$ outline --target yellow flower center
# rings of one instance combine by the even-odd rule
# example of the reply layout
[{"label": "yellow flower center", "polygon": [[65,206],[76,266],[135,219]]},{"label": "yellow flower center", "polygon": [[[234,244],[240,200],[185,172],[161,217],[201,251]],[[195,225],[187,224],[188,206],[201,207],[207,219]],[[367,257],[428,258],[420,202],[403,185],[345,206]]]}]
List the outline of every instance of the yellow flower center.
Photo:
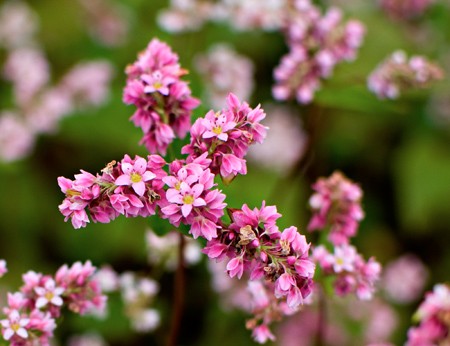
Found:
[{"label": "yellow flower center", "polygon": [[153,87],[156,89],[160,89],[163,85],[160,81],[157,81],[153,83]]},{"label": "yellow flower center", "polygon": [[46,292],[45,295],[44,295],[47,300],[47,301],[51,301],[52,300],[54,296],[53,292]]},{"label": "yellow flower center", "polygon": [[17,332],[21,327],[19,323],[14,323],[10,325],[10,328],[15,332]]},{"label": "yellow flower center", "polygon": [[131,180],[133,183],[137,183],[141,181],[142,179],[141,175],[137,173],[136,174],[135,172],[131,174]]},{"label": "yellow flower center", "polygon": [[66,192],[66,196],[70,197],[74,196],[78,196],[82,194],[78,191],[72,190],[73,189],[68,189]]},{"label": "yellow flower center", "polygon": [[194,201],[194,197],[191,195],[185,195],[183,198],[183,203],[186,204],[192,204]]},{"label": "yellow flower center", "polygon": [[181,183],[179,182],[177,182],[174,186],[175,189],[179,191],[181,187]]},{"label": "yellow flower center", "polygon": [[218,127],[214,127],[212,131],[216,134],[218,135],[222,133],[222,127],[220,126],[216,126]]}]

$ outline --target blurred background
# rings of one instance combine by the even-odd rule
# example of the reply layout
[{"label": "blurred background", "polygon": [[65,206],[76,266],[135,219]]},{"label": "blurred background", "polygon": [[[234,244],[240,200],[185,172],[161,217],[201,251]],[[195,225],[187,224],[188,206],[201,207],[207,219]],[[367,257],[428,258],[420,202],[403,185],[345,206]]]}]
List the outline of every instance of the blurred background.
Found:
[{"label": "blurred background", "polygon": [[[329,0],[318,3],[318,7],[340,6],[346,18],[358,19],[366,26],[365,38],[355,61],[338,64],[330,78],[324,80],[312,103],[300,106],[296,101],[276,102],[272,95],[273,71],[288,49],[280,30],[243,28],[226,20],[206,20],[191,25],[191,30],[178,30],[176,26],[186,19],[163,11],[175,6],[167,0],[26,1],[2,0],[0,4],[0,125],[0,257],[7,261],[9,272],[0,282],[0,302],[5,303],[6,291],[16,291],[21,283],[21,275],[29,270],[53,274],[62,264],[90,260],[98,267],[108,264],[118,272],[133,271],[146,275],[152,272],[145,232],[160,225],[157,220],[119,218],[110,224],[90,224],[84,229],[74,230],[57,209],[64,197],[57,184],[57,176],[73,177],[81,168],[96,174],[109,162],[121,159],[124,154],[145,156],[147,150],[138,144],[143,133],[128,120],[135,110],[121,101],[126,78],[124,71],[154,36],[169,44],[180,57],[181,66],[188,70],[192,94],[203,102],[194,112],[194,120],[212,108],[219,110],[222,98],[211,95],[214,68],[225,62],[232,74],[223,86],[237,93],[242,87],[250,106],[262,105],[267,114],[265,124],[271,128],[266,144],[251,151],[248,158],[248,174],[236,178],[230,186],[222,186],[229,207],[260,207],[262,201],[275,205],[283,216],[279,222],[280,228],[294,225],[313,242],[316,236],[305,231],[310,215],[308,204],[312,182],[337,170],[362,186],[365,216],[354,242],[365,258],[375,256],[384,266],[410,253],[422,268],[418,294],[405,303],[391,300],[381,288],[379,296],[385,313],[380,321],[390,321],[383,340],[402,345],[413,314],[426,290],[431,289],[434,283],[447,281],[450,264],[450,84],[447,77],[424,90],[408,90],[396,100],[381,100],[367,89],[367,78],[380,62],[398,48],[410,55],[424,55],[441,66],[446,76],[450,76],[450,14],[448,1],[434,1],[419,15],[411,19],[392,17],[378,2]],[[206,258],[187,269],[186,305],[179,342],[183,345],[240,345],[253,343],[245,326],[246,314],[234,308],[215,292]],[[151,333],[135,332],[124,312],[124,304],[118,293],[111,294],[108,315],[100,319],[67,314],[56,330],[55,345],[75,344],[73,336],[88,333],[101,336],[98,345],[158,345],[164,342],[169,326],[173,288],[173,272],[158,273],[160,289],[152,304],[160,313],[160,326]],[[354,307],[355,301],[338,301],[330,309],[330,321],[336,311],[347,311],[341,328],[357,346],[368,341],[363,334],[378,308],[372,306]],[[309,340],[297,326],[308,324],[299,317],[279,326],[298,336],[273,344],[310,345]],[[23,126],[23,121],[33,113],[36,131],[29,133]],[[63,100],[58,92],[69,86],[73,92]],[[33,102],[18,99],[16,87],[22,95],[30,94]],[[217,62],[211,55],[221,49]],[[365,317],[350,313],[359,310]],[[175,143],[178,149],[186,140]],[[13,59],[13,53],[22,55]]]}]

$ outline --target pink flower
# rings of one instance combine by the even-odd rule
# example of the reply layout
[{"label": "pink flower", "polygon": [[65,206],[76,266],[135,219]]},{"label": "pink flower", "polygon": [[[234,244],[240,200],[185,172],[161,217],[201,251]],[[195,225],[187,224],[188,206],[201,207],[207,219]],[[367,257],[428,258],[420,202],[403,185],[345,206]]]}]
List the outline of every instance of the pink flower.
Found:
[{"label": "pink flower", "polygon": [[254,328],[252,332],[252,335],[255,341],[261,344],[262,344],[270,340],[274,341],[275,337],[271,332],[267,325],[263,324]]},{"label": "pink flower", "polygon": [[49,279],[45,282],[44,287],[35,287],[34,290],[38,297],[35,304],[38,309],[45,307],[48,303],[59,307],[63,305],[63,300],[61,296],[65,290],[64,288],[60,287],[56,287],[54,279]]},{"label": "pink flower", "polygon": [[124,173],[115,180],[115,184],[119,186],[129,186],[131,185],[133,189],[138,195],[142,197],[145,191],[145,183],[150,180],[156,177],[156,175],[150,171],[147,170],[147,161],[137,155],[134,162],[129,162],[122,160],[121,168]]},{"label": "pink flower", "polygon": [[231,278],[235,276],[236,276],[240,279],[242,277],[244,269],[244,264],[243,257],[241,256],[237,256],[239,257],[232,258],[228,263],[226,267],[228,273]]},{"label": "pink flower", "polygon": [[22,318],[17,310],[13,310],[8,314],[8,318],[0,321],[3,328],[2,332],[4,339],[8,341],[15,335],[23,339],[28,339],[28,332],[26,328],[30,322],[30,318]]}]

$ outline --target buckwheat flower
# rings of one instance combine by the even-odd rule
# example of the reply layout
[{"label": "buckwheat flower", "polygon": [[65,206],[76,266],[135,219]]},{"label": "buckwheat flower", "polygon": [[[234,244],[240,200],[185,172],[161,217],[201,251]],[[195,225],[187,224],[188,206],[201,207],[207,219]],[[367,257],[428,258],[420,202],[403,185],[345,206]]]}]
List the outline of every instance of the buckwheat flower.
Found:
[{"label": "buckwheat flower", "polygon": [[328,178],[319,178],[313,186],[315,192],[310,198],[309,203],[313,211],[312,217],[308,225],[308,230],[312,231],[325,229],[328,225],[330,232],[327,238],[335,245],[349,244],[349,238],[355,236],[360,222],[365,215],[361,207],[362,190],[358,185],[352,182],[339,172],[335,172]]},{"label": "buckwheat flower", "polygon": [[188,73],[181,68],[177,56],[168,45],[154,38],[148,45],[145,51],[139,54],[138,60],[126,68],[127,82],[124,90],[123,99],[126,104],[133,104],[138,108],[130,119],[136,126],[141,127],[144,133],[141,143],[145,145],[150,153],[160,153],[165,155],[168,146],[175,137],[183,138],[189,130],[192,110],[198,106],[199,101],[192,97],[188,84],[179,78]]},{"label": "buckwheat flower", "polygon": [[413,302],[422,294],[429,274],[427,269],[424,264],[419,258],[412,254],[406,254],[388,263],[384,268],[382,282],[382,287],[388,298],[394,302],[404,304]]},{"label": "buckwheat flower", "polygon": [[44,287],[35,287],[34,290],[38,297],[35,304],[38,309],[45,307],[48,303],[59,307],[63,305],[63,300],[61,296],[65,290],[64,288],[60,287],[56,287],[54,279],[50,279],[45,282]]},{"label": "buckwheat flower", "polygon": [[240,99],[249,99],[253,90],[254,85],[253,77],[254,69],[252,61],[244,56],[239,54],[230,46],[226,44],[216,44],[210,48],[206,54],[199,55],[195,59],[195,65],[204,82],[208,100],[211,105],[215,108],[222,108],[226,106],[226,97],[230,91]]},{"label": "buckwheat flower", "polygon": [[104,45],[113,47],[118,46],[124,43],[129,33],[128,14],[127,8],[116,3],[103,0],[77,0],[83,7],[87,15],[87,24],[89,32],[92,37]]},{"label": "buckwheat flower", "polygon": [[34,11],[28,6],[26,2],[18,1],[8,1],[3,3],[0,9],[0,45],[8,49],[25,46],[34,41],[34,36],[37,31],[39,24],[38,17]]},{"label": "buckwheat flower", "polygon": [[35,137],[32,130],[23,122],[17,114],[5,111],[0,113],[0,160],[4,162],[10,162],[18,160],[28,155],[31,151],[35,142]]},{"label": "buckwheat flower", "polygon": [[72,101],[72,103],[75,107],[80,108],[91,106],[98,106],[105,102],[109,94],[109,85],[113,76],[113,67],[107,60],[99,60],[80,63],[71,68],[63,77],[58,86],[65,91]]},{"label": "buckwheat flower", "polygon": [[275,171],[282,175],[288,174],[291,169],[302,156],[306,147],[307,135],[304,130],[299,118],[294,115],[294,110],[283,106],[276,106],[272,105],[265,108],[268,115],[265,120],[265,125],[270,129],[263,143],[259,145],[251,146],[248,153],[248,158],[259,166]]},{"label": "buckwheat flower", "polygon": [[319,246],[313,250],[312,258],[321,268],[324,275],[334,277],[333,286],[337,295],[342,296],[350,294],[355,294],[361,300],[367,300],[371,299],[376,288],[375,285],[379,280],[381,272],[381,266],[374,258],[370,258],[366,262],[363,258],[352,245],[345,244],[334,247],[334,253],[330,253],[324,246]]},{"label": "buckwheat flower", "polygon": [[303,104],[310,103],[313,99],[315,92],[320,88],[321,80],[330,77],[337,63],[354,60],[356,53],[362,42],[365,31],[363,24],[354,20],[343,23],[341,10],[333,6],[322,15],[319,9],[309,1],[296,1],[291,4],[286,17],[284,30],[289,48],[289,52],[283,56],[279,64],[274,70],[275,84],[272,89],[273,96],[278,100],[286,100],[292,98]]},{"label": "buckwheat flower", "polygon": [[420,56],[413,56],[408,59],[407,55],[402,51],[398,50],[393,53],[378,65],[372,73],[368,77],[367,82],[369,90],[376,94],[379,99],[396,99],[405,91],[413,89],[421,89],[428,88],[434,82],[443,78],[444,74],[443,70],[436,64],[431,62],[427,58]]},{"label": "buckwheat flower", "polygon": [[17,310],[13,310],[8,314],[7,319],[0,320],[0,324],[3,326],[2,332],[3,338],[8,341],[16,335],[22,339],[28,339],[28,332],[26,328],[30,321],[30,319],[21,317]]},{"label": "buckwheat flower", "polygon": [[168,32],[179,32],[197,30],[203,25],[205,21],[209,20],[213,13],[215,6],[211,3],[200,0],[170,0],[170,7],[159,12],[157,17],[158,25]]},{"label": "buckwheat flower", "polygon": [[147,170],[147,161],[141,157],[137,157],[133,162],[122,161],[121,167],[123,174],[118,177],[115,181],[115,185],[120,186],[131,186],[138,195],[142,197],[145,191],[145,183],[150,180],[156,177],[155,174]]},{"label": "buckwheat flower", "polygon": [[117,273],[109,266],[105,265],[100,268],[99,269],[95,274],[95,280],[99,282],[102,291],[105,292],[113,292],[117,290],[119,286],[119,278],[118,273]]},{"label": "buckwheat flower", "polygon": [[379,4],[384,12],[393,19],[402,20],[412,20],[424,15],[426,11],[434,2],[434,0],[380,0]]},{"label": "buckwheat flower", "polygon": [[256,208],[252,210],[245,205],[240,210],[234,210],[231,214],[232,223],[221,231],[217,239],[209,241],[203,251],[211,258],[222,260],[228,257],[227,270],[230,276],[241,278],[244,273],[248,273],[251,280],[257,280],[263,277],[268,281],[273,283],[273,293],[277,299],[286,299],[288,308],[294,310],[303,303],[303,299],[311,293],[312,282],[315,266],[308,257],[309,246],[304,236],[300,235],[295,227],[290,227],[280,232],[275,222],[280,216],[274,207],[266,207],[264,202],[261,209]]},{"label": "buckwheat flower", "polygon": [[[149,263],[155,266],[164,266],[167,270],[172,271],[176,268],[178,260],[179,233],[175,231],[172,231],[163,236],[159,236],[149,229],[146,233],[145,237]],[[198,263],[201,259],[201,249],[199,244],[191,238],[185,236],[184,263],[187,265],[193,265]]]},{"label": "buckwheat flower", "polygon": [[102,336],[96,333],[92,332],[82,334],[74,335],[72,335],[68,340],[67,346],[108,346],[107,342],[106,342]]},{"label": "buckwheat flower", "polygon": [[261,124],[266,115],[259,105],[253,109],[245,102],[241,102],[234,94],[230,93],[227,98],[227,107],[220,112],[209,111],[204,118],[198,118],[191,128],[191,139],[190,144],[186,145],[182,148],[182,153],[189,155],[187,159],[188,163],[206,154],[211,163],[209,167],[213,174],[220,174],[224,182],[228,183],[238,174],[246,174],[247,170],[245,158],[249,146],[255,142],[262,143],[266,135],[267,127]]},{"label": "buckwheat flower", "polygon": [[267,325],[262,324],[254,328],[252,332],[252,336],[256,342],[262,344],[268,341],[269,340],[274,341],[275,337],[271,332],[267,326]]},{"label": "buckwheat flower", "polygon": [[8,272],[7,265],[6,261],[4,259],[0,259],[0,277],[4,276],[4,274],[6,274]]},{"label": "buckwheat flower", "polygon": [[144,309],[136,312],[132,317],[131,321],[133,329],[139,332],[143,333],[150,332],[156,329],[160,324],[160,319],[161,319],[159,311],[155,309]]},{"label": "buckwheat flower", "polygon": [[255,0],[225,0],[219,2],[215,8],[214,16],[211,16],[213,21],[227,21],[235,29],[242,31],[258,29],[269,31],[273,31],[281,27],[286,14],[288,1],[284,0],[269,0],[262,2]]},{"label": "buckwheat flower", "polygon": [[72,311],[81,315],[90,313],[91,314],[104,311],[107,297],[102,294],[100,282],[96,280],[94,275],[96,270],[89,260],[84,264],[77,262],[70,267],[64,265],[60,267],[55,275],[55,282],[58,287],[61,287],[65,290],[64,295],[68,308]]},{"label": "buckwheat flower", "polygon": [[217,222],[223,215],[226,204],[224,203],[225,195],[219,190],[215,189],[214,177],[209,168],[206,169],[199,164],[192,162],[181,167],[172,166],[172,169],[177,169],[169,176],[162,179],[169,187],[166,193],[167,205],[161,207],[162,217],[168,219],[170,223],[178,227],[180,223],[191,225],[190,232],[194,238],[201,236],[209,240],[217,236]]},{"label": "buckwheat flower", "polygon": [[30,102],[36,94],[42,90],[44,86],[48,83],[50,75],[48,62],[41,50],[34,48],[22,48],[11,51],[5,63],[3,73],[6,79],[12,82],[15,100],[18,105],[22,107],[30,106]]},{"label": "buckwheat flower", "polygon": [[431,345],[443,345],[449,343],[449,326],[448,317],[450,310],[450,290],[448,286],[444,284],[436,284],[431,292],[426,292],[424,300],[419,307],[414,317],[419,322],[419,326],[411,327],[408,331],[408,338],[405,345],[408,346]]}]

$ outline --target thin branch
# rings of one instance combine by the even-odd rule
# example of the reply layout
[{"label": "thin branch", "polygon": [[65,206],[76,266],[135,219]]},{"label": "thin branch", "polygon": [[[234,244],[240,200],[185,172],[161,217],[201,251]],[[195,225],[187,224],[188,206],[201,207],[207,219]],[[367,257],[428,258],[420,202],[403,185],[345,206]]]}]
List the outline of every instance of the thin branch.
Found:
[{"label": "thin branch", "polygon": [[167,346],[176,346],[180,330],[184,306],[185,296],[185,286],[186,282],[185,275],[184,254],[185,244],[185,239],[183,234],[179,233],[178,261],[177,268],[175,275],[174,289],[173,296],[173,310],[170,329],[168,337]]}]

